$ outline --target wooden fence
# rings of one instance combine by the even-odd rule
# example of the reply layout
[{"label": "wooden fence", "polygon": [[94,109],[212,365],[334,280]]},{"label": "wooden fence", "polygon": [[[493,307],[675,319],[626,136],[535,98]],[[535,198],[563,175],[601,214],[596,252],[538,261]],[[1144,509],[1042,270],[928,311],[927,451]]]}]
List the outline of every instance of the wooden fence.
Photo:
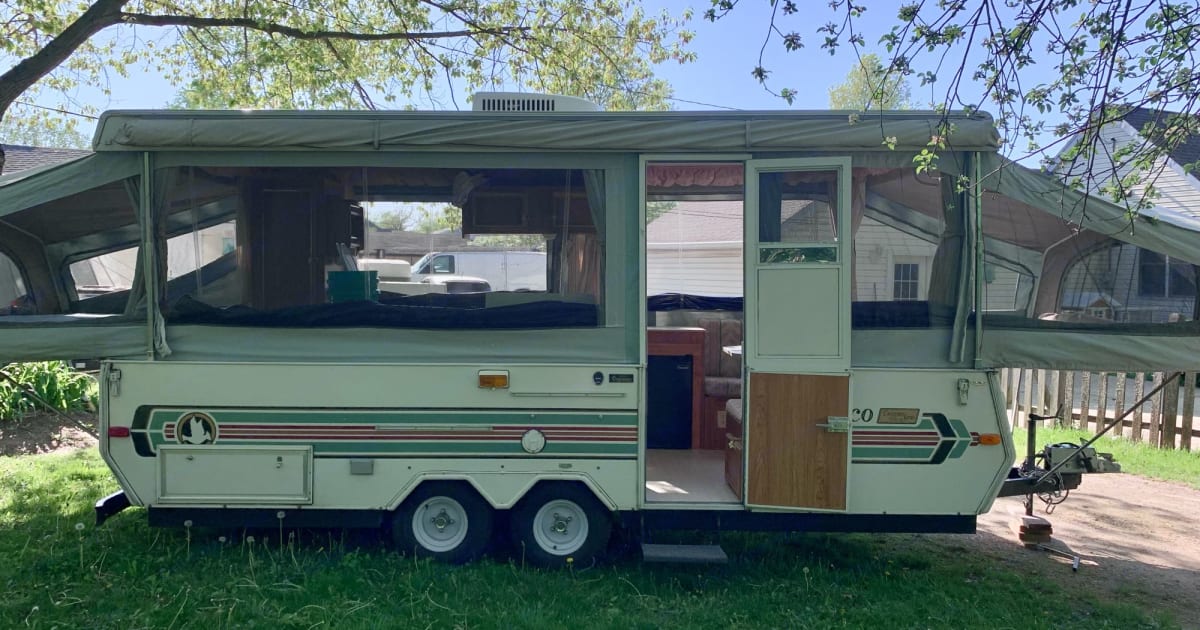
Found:
[{"label": "wooden fence", "polygon": [[[1001,370],[1001,382],[1013,427],[1027,427],[1027,414],[1054,415],[1061,404],[1063,420],[1046,420],[1045,425],[1055,424],[1096,431],[1112,422],[1131,406],[1162,383],[1171,373],[1138,374],[1082,372],[1013,368]],[[1194,416],[1196,411],[1197,373],[1188,372],[1166,384],[1161,391],[1124,418],[1121,424],[1110,430],[1109,434],[1147,443],[1164,448],[1191,450],[1194,442],[1200,449],[1200,423]]]}]

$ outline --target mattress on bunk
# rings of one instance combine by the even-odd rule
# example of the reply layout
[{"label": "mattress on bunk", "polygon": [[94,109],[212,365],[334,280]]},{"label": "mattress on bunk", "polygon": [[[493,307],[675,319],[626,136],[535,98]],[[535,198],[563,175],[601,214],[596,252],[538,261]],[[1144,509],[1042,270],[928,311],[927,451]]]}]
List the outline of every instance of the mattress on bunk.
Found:
[{"label": "mattress on bunk", "polygon": [[64,314],[0,315],[0,326],[27,326],[97,324],[111,324],[137,322],[145,322],[144,314],[139,317],[130,317],[119,314],[89,313],[68,313]]},{"label": "mattress on bunk", "polygon": [[555,327],[596,327],[599,320],[597,305],[570,301],[547,300],[501,306],[486,307],[486,294],[429,294],[409,297],[391,297],[382,302],[362,301],[300,306],[271,310],[260,310],[244,306],[218,308],[188,297],[178,300],[166,314],[167,323],[270,327],[368,327],[446,329],[525,329]]},{"label": "mattress on bunk", "polygon": [[1148,322],[1088,321],[1075,321],[1044,318],[1030,318],[1022,315],[1002,314],[985,314],[983,318],[984,329],[994,329],[1110,333],[1114,334],[1133,335],[1195,336],[1200,334],[1200,320],[1192,320],[1160,323]]},{"label": "mattress on bunk", "polygon": [[[873,328],[924,328],[953,325],[953,308],[924,301],[855,301],[851,308],[852,328],[858,329]],[[708,311],[744,311],[744,302],[742,297],[716,297],[671,293],[648,297],[647,307],[650,312],[681,310]],[[802,324],[802,317],[796,320]]]}]

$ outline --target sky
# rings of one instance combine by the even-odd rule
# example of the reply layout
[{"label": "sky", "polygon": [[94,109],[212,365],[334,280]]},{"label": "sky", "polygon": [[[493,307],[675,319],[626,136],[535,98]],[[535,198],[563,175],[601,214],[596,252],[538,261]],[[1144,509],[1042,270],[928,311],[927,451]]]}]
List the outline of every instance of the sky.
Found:
[{"label": "sky", "polygon": [[[857,61],[854,51],[846,46],[833,57],[819,47],[823,37],[815,31],[819,25],[840,18],[823,0],[797,0],[803,10],[797,15],[779,18],[782,31],[798,30],[806,40],[804,49],[787,53],[777,36],[764,50],[761,46],[769,24],[771,5],[765,0],[744,0],[727,16],[714,23],[703,20],[703,13],[710,5],[709,0],[647,0],[642,3],[648,13],[664,9],[678,15],[690,7],[695,14],[688,28],[696,34],[691,46],[698,59],[689,65],[670,62],[656,66],[656,74],[670,82],[674,90],[673,106],[680,110],[701,110],[727,108],[750,110],[775,109],[827,109],[829,88],[843,80]],[[152,109],[165,107],[177,92],[163,77],[135,69],[129,78],[112,77],[110,97],[93,87],[81,87],[74,98],[101,111],[111,109]],[[865,15],[855,23],[867,42],[866,52],[875,52],[886,59],[888,54],[876,41],[895,23],[898,0],[871,1]],[[763,56],[762,65],[771,71],[770,84],[775,89],[787,87],[797,91],[796,101],[790,105],[767,91],[750,73],[759,63],[760,49]],[[925,107],[941,96],[928,87],[919,87],[915,79],[910,81],[914,102]],[[95,123],[81,119],[80,131],[90,138]],[[46,97],[42,105],[58,104]]]},{"label": "sky", "polygon": [[[665,63],[657,67],[656,72],[674,86],[676,109],[777,109],[790,108],[782,100],[769,94],[750,74],[758,62],[759,51],[770,15],[768,2],[748,0],[726,17],[714,24],[704,20],[701,13],[710,5],[706,0],[650,0],[642,4],[648,12],[666,9],[678,15],[691,6],[695,14],[689,28],[697,34],[691,47],[699,58],[692,64]],[[821,109],[828,105],[828,88],[844,78],[856,59],[848,49],[832,57],[818,48],[815,20],[798,20],[794,28],[811,40],[804,50],[786,54],[777,38],[765,50],[764,63],[780,81],[778,87],[792,86],[800,95],[791,109]],[[75,98],[101,109],[150,109],[164,107],[177,92],[162,76],[135,70],[129,78],[111,77],[111,96],[106,97],[99,89],[82,87]],[[879,28],[895,15],[883,9],[867,12],[863,25]],[[836,16],[823,2],[811,2],[819,7],[821,22]]]}]

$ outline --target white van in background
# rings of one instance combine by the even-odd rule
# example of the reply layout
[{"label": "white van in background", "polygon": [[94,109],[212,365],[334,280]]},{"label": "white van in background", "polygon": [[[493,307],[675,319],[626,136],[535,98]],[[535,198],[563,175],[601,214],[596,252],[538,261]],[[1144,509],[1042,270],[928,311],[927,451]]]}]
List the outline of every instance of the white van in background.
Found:
[{"label": "white van in background", "polygon": [[485,279],[494,291],[516,291],[521,290],[546,291],[547,262],[545,253],[530,251],[458,251],[454,252],[432,252],[425,255],[412,265],[413,270],[412,279],[416,283],[435,276],[448,275],[469,276]]}]

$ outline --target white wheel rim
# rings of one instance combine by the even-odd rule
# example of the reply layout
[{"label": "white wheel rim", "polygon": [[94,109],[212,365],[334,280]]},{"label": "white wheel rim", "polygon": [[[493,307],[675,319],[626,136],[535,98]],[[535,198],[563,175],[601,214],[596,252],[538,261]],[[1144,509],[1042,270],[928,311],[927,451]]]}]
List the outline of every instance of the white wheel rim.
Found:
[{"label": "white wheel rim", "polygon": [[469,524],[466,512],[460,503],[452,498],[444,496],[436,496],[425,500],[415,510],[412,522],[412,530],[415,540],[428,551],[437,553],[453,551],[466,539]]},{"label": "white wheel rim", "polygon": [[553,555],[564,556],[575,552],[583,546],[588,537],[589,525],[586,513],[577,503],[563,499],[558,499],[546,503],[538,510],[533,522],[533,533],[535,541],[542,550]]}]

